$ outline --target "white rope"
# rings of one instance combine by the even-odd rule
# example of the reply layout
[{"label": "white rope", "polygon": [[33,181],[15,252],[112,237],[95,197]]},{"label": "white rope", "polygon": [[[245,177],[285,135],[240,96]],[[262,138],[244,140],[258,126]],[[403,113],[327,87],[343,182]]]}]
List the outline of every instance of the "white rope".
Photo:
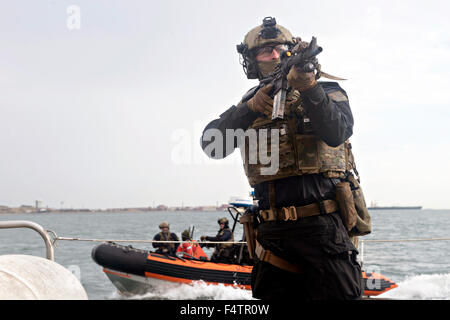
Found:
[{"label": "white rope", "polygon": [[[65,241],[79,241],[102,242],[123,242],[146,243],[182,243],[189,242],[193,244],[194,240],[190,241],[189,240],[183,241],[160,241],[154,240],[132,239],[100,239],[80,238],[76,238],[62,237],[54,236],[54,241],[64,240]],[[420,238],[416,239],[369,239],[365,240],[361,239],[360,242],[373,242],[371,243],[380,242],[407,242],[430,241],[449,241],[450,238]],[[199,240],[195,242],[201,243],[220,244],[227,244],[231,243],[236,244],[245,244],[245,241],[232,242],[228,241],[203,241]]]},{"label": "white rope", "polygon": [[[79,241],[102,242],[123,242],[146,243],[184,243],[188,242],[193,244],[194,240],[190,241],[189,240],[183,241],[168,241],[146,240],[141,240],[135,239],[137,240],[127,239],[96,239],[78,238],[60,237],[56,237],[55,236],[54,241],[64,240],[65,241]],[[240,242],[220,241],[196,241],[197,243],[220,244],[244,244],[247,242]]]}]

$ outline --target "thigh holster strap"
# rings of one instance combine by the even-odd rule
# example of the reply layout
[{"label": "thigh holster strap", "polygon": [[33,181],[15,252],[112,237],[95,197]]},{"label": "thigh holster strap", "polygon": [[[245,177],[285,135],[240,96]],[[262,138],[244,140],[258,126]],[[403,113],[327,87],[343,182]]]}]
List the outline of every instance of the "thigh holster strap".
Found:
[{"label": "thigh holster strap", "polygon": [[301,268],[297,265],[290,262],[277,256],[270,251],[265,249],[256,241],[256,245],[255,252],[259,260],[269,263],[283,270],[294,273],[302,273],[302,272]]}]

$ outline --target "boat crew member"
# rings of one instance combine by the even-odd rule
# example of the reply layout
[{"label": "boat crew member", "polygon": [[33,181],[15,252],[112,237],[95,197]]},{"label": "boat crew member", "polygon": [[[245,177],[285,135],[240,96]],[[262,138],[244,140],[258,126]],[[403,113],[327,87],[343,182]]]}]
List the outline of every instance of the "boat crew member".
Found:
[{"label": "boat crew member", "polygon": [[[348,138],[352,135],[354,122],[347,94],[338,83],[317,81],[321,74],[317,66],[314,72],[306,72],[293,65],[287,76],[286,103],[283,118],[272,120],[274,100],[271,92],[273,85],[258,86],[249,90],[237,105],[230,108],[206,126],[201,139],[202,148],[209,157],[219,159],[226,157],[239,147],[243,155],[244,167],[249,183],[254,189],[259,208],[255,211],[256,231],[255,251],[256,263],[252,272],[252,292],[254,298],[267,299],[294,298],[298,300],[329,299],[360,299],[362,292],[362,280],[361,269],[356,259],[357,250],[350,240],[347,225],[344,225],[336,199],[337,184],[346,183],[353,176],[354,166],[349,167],[352,158]],[[298,45],[310,45],[293,36],[287,29],[277,24],[274,18],[266,17],[262,24],[249,31],[241,44],[237,46],[247,78],[261,80],[275,71],[285,53]],[[259,161],[262,147],[270,152],[271,131],[278,136],[278,168],[270,173],[270,163]],[[267,129],[265,135],[269,140],[264,146],[262,140],[263,129]],[[245,132],[244,139],[239,140],[238,131]],[[216,137],[218,131],[220,140]]]},{"label": "boat crew member", "polygon": [[181,244],[177,249],[177,253],[180,252],[185,253],[187,254],[182,256],[185,258],[195,258],[203,260],[207,260],[207,256],[203,251],[198,243],[194,240],[192,238],[188,229],[185,229],[181,235],[182,241],[186,241],[182,243]]},{"label": "boat crew member", "polygon": [[[175,233],[171,233],[169,229],[169,225],[168,222],[164,221],[159,226],[159,227],[161,231],[157,234],[154,236],[153,240],[158,241],[179,241],[179,239]],[[153,247],[158,249],[154,252],[168,255],[175,255],[176,252],[179,245],[179,243],[153,243]]]},{"label": "boat crew member", "polygon": [[213,262],[226,263],[234,263],[233,249],[233,245],[234,239],[233,234],[229,226],[229,221],[225,217],[219,219],[218,222],[220,229],[215,237],[205,236],[201,236],[201,241],[227,242],[231,243],[206,244],[204,244],[208,247],[214,246],[215,248],[210,260]]}]

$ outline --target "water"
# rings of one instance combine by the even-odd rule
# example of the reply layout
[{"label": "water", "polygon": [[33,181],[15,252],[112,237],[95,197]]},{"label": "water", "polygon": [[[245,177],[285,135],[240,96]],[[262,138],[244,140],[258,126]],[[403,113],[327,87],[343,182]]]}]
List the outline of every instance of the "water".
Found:
[{"label": "water", "polygon": [[[396,283],[400,286],[384,294],[381,296],[402,299],[450,299],[450,241],[427,241],[423,242],[375,243],[364,243],[364,269],[378,271]],[[373,239],[439,238],[450,238],[450,210],[388,210],[384,211],[371,211],[373,226],[372,234],[361,238],[366,240]]]},{"label": "water", "polygon": [[[55,231],[59,236],[68,237],[112,239],[151,239],[159,230],[158,225],[163,221],[169,221],[172,231],[180,237],[181,232],[191,225],[195,226],[194,238],[198,239],[202,235],[215,235],[218,230],[217,220],[225,215],[231,222],[228,212],[164,212],[80,213],[0,214],[0,220],[27,220],[35,222],[47,229]],[[367,271],[379,272],[396,282],[400,286],[384,294],[385,297],[404,299],[450,299],[450,241],[436,241],[432,242],[386,243],[366,243],[364,249],[364,266]],[[395,210],[393,211],[372,211],[373,233],[361,239],[449,238],[450,210]],[[91,249],[99,243],[72,241],[59,241],[55,253],[55,261],[78,274],[90,300],[122,299],[116,292],[115,288],[91,257]],[[222,286],[209,286],[203,283],[192,285],[167,283],[147,295],[131,297],[137,299],[252,299],[249,291]],[[45,247],[43,241],[36,232],[26,229],[0,230],[0,254],[23,254],[45,256]],[[134,248],[151,249],[151,244],[133,243]],[[242,233],[242,226],[237,224],[235,239],[240,240]],[[204,249],[209,256],[213,249]]]}]

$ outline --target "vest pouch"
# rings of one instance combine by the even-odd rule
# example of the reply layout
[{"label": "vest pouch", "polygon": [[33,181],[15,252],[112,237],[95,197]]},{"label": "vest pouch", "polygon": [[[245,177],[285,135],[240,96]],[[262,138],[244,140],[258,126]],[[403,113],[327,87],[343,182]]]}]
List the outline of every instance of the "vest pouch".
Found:
[{"label": "vest pouch", "polygon": [[367,208],[362,189],[359,183],[351,173],[348,177],[348,180],[352,186],[352,192],[356,210],[357,213],[355,226],[349,231],[349,236],[361,236],[366,235],[371,233],[372,229],[371,221],[371,217]]},{"label": "vest pouch", "polygon": [[[161,247],[162,252],[167,253],[175,250],[175,244],[173,243],[165,243],[163,244],[162,245],[162,249]],[[162,241],[173,241],[172,236],[173,235],[169,232],[168,234],[162,233],[164,232],[159,232],[161,242]]]},{"label": "vest pouch", "polygon": [[347,167],[348,157],[347,147],[346,147],[345,143],[340,145],[336,147],[332,147],[328,145],[322,140],[317,140],[318,155],[319,159],[320,172],[327,172],[331,171],[337,173],[342,173],[343,175]]},{"label": "vest pouch", "polygon": [[248,251],[250,258],[250,259],[254,259],[255,255],[256,242],[256,236],[254,226],[254,220],[253,222],[254,217],[252,213],[247,213],[243,215],[242,215],[240,219],[240,223],[243,224],[245,237],[247,244]]},{"label": "vest pouch", "polygon": [[336,187],[336,199],[339,205],[341,218],[348,232],[356,225],[357,219],[357,213],[355,205],[354,199],[351,188],[349,182],[339,182]]},{"label": "vest pouch", "polygon": [[[247,130],[244,142],[240,147],[241,151],[241,155],[243,159],[245,172],[251,186],[255,186],[257,184],[265,181],[269,181],[290,176],[295,174],[295,160],[294,149],[289,137],[289,130],[286,122],[276,122],[265,119],[258,120],[258,118],[249,129],[254,129],[257,131]],[[272,134],[277,134],[277,140],[272,142]],[[272,154],[272,150],[278,152],[278,154]]]},{"label": "vest pouch", "polygon": [[234,246],[228,246],[230,247],[221,248],[219,252],[219,256],[222,258],[233,258],[233,252],[234,254],[233,247]]},{"label": "vest pouch", "polygon": [[298,160],[298,169],[301,174],[309,174],[322,173],[328,178],[335,177],[333,178],[343,177],[346,170],[348,156],[347,155],[345,144],[342,144],[336,147],[331,147],[324,142],[313,135],[298,135],[295,136],[296,141],[296,145]]},{"label": "vest pouch", "polygon": [[296,135],[296,139],[298,159],[298,168],[302,174],[310,174],[319,172],[319,163],[317,145],[317,138],[312,135]]}]

